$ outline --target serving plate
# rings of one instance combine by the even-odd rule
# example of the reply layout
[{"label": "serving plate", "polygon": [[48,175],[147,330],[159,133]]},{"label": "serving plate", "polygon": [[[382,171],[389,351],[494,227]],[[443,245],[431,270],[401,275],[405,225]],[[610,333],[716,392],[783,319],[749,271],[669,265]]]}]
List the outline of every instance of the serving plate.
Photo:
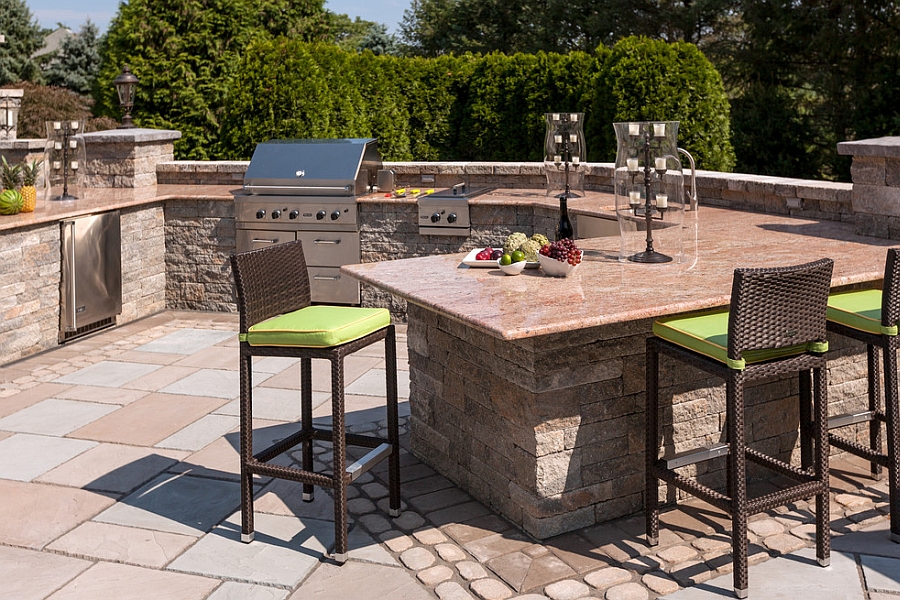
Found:
[{"label": "serving plate", "polygon": [[485,248],[477,248],[470,251],[463,259],[462,263],[470,267],[481,268],[498,268],[497,260],[476,260],[475,256]]}]

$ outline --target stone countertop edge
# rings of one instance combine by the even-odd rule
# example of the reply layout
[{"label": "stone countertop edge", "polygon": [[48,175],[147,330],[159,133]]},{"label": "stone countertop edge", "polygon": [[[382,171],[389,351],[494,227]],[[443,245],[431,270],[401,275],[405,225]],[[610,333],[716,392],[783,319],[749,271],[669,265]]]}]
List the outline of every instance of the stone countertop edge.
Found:
[{"label": "stone countertop edge", "polygon": [[83,197],[70,201],[45,200],[40,197],[35,211],[0,217],[0,231],[38,225],[91,214],[167,201],[172,199],[214,201],[233,201],[234,186],[212,185],[160,185],[132,188],[84,188]]},{"label": "stone countertop edge", "polygon": [[707,207],[701,210],[696,241],[690,239],[684,262],[655,265],[619,261],[619,236],[578,240],[577,245],[585,251],[584,261],[569,278],[546,277],[540,270],[527,270],[511,278],[495,268],[470,268],[461,264],[464,253],[431,256],[342,266],[341,272],[502,340],[514,340],[637,321],[725,306],[729,304],[734,268],[796,265],[829,256],[835,263],[832,285],[837,288],[876,282],[882,279],[886,249],[897,245],[896,241],[855,235],[852,224],[804,219]]}]

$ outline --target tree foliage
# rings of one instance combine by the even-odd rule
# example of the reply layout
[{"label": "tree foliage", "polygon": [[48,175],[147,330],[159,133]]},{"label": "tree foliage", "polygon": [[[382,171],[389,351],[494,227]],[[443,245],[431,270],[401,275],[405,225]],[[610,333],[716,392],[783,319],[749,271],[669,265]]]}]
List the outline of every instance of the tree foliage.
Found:
[{"label": "tree foliage", "polygon": [[176,153],[180,158],[207,159],[215,153],[221,114],[228,90],[228,83],[251,42],[283,36],[309,41],[322,38],[327,34],[327,22],[322,0],[184,0],[174,3],[163,0],[132,0],[120,4],[119,12],[112,22],[101,50],[101,66],[98,78],[97,96],[100,112],[118,117],[119,109],[112,82],[127,63],[139,80],[134,110],[135,123],[144,127],[181,130],[182,138],[176,142]]},{"label": "tree foliage", "polygon": [[33,53],[42,47],[44,42],[41,29],[24,0],[0,0],[0,34],[5,35],[5,42],[0,45],[0,85],[22,81],[40,81],[40,69],[31,57]]},{"label": "tree foliage", "polygon": [[58,52],[47,68],[45,75],[45,82],[51,86],[64,87],[80,94],[90,94],[94,85],[100,67],[99,38],[98,27],[88,20],[81,28],[77,35],[68,36],[62,42]]},{"label": "tree foliage", "polygon": [[[611,50],[601,49],[596,53],[556,53],[443,56],[432,59],[377,56],[370,52],[347,53],[332,45],[303,43],[281,39],[261,42],[248,49],[235,75],[224,114],[221,140],[222,158],[247,159],[257,143],[273,138],[378,137],[383,156],[389,160],[444,160],[541,161],[543,157],[546,112],[585,112],[587,127],[589,160],[612,160],[616,146],[611,125],[613,119],[676,118],[682,121],[682,134],[691,143],[699,164],[705,168],[728,169],[734,160],[729,141],[728,104],[717,72],[694,46],[628,37]],[[654,102],[660,114],[645,109]]]},{"label": "tree foliage", "polygon": [[107,117],[95,117],[92,112],[93,102],[89,96],[81,95],[65,88],[48,86],[26,82],[19,82],[14,86],[24,90],[17,128],[17,134],[20,139],[43,139],[48,136],[46,121],[84,120],[86,132],[114,129],[119,123]]}]

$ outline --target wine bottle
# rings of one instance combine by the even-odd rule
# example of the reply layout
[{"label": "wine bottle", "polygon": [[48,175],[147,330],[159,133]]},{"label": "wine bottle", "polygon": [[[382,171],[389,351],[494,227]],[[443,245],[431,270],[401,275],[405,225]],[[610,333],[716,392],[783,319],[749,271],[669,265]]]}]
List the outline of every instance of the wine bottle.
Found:
[{"label": "wine bottle", "polygon": [[559,195],[560,205],[560,215],[555,234],[555,241],[568,238],[574,240],[574,230],[570,220],[569,219],[567,209],[567,198],[565,194]]}]

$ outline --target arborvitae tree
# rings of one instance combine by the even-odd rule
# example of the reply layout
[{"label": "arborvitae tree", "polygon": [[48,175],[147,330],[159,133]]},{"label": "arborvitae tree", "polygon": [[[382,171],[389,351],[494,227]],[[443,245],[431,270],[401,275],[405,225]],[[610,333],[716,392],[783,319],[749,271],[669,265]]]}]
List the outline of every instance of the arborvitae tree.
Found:
[{"label": "arborvitae tree", "polygon": [[119,12],[113,20],[101,49],[101,65],[96,95],[102,113],[118,117],[120,112],[112,81],[127,63],[139,80],[133,112],[136,124],[152,128],[181,130],[182,138],[174,145],[177,158],[206,159],[215,156],[221,112],[228,89],[228,82],[250,42],[281,36],[301,40],[325,39],[328,29],[322,0],[184,0],[177,2],[166,0],[131,0],[120,4]]},{"label": "arborvitae tree", "polygon": [[5,42],[0,45],[0,85],[22,81],[40,81],[40,69],[31,58],[32,54],[43,46],[44,41],[41,29],[24,0],[0,0],[0,34],[5,35]]},{"label": "arborvitae tree", "polygon": [[47,84],[60,87],[64,87],[80,94],[90,94],[99,70],[100,63],[98,27],[88,20],[81,28],[78,34],[67,37],[62,42],[58,53],[50,63],[45,75]]}]

